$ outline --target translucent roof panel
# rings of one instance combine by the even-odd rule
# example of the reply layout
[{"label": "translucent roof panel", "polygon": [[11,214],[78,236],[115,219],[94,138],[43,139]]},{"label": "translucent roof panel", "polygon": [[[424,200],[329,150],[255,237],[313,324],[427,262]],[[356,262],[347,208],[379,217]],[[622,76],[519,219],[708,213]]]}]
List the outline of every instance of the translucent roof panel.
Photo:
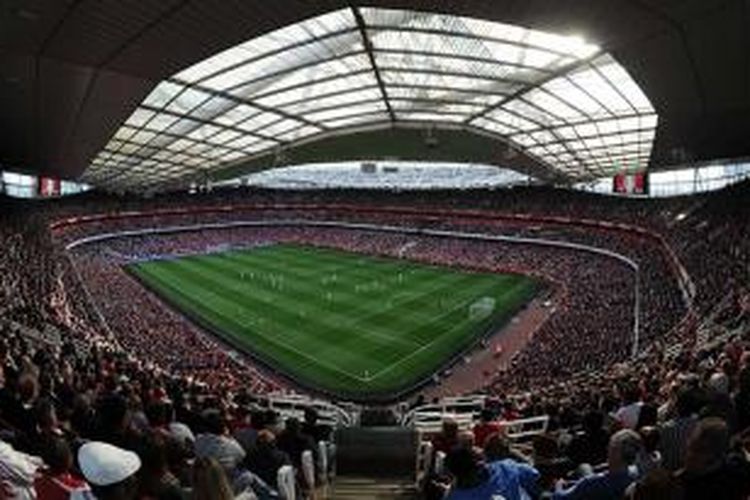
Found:
[{"label": "translucent roof panel", "polygon": [[158,83],[93,161],[84,179],[109,187],[167,186],[250,160],[323,137],[368,127],[388,127],[398,122],[434,127],[443,124],[493,136],[538,161],[542,166],[575,179],[606,175],[623,164],[648,163],[658,118],[646,95],[614,57],[579,37],[550,33],[518,26],[472,18],[406,10],[352,7],[333,11],[259,36],[205,59]]}]

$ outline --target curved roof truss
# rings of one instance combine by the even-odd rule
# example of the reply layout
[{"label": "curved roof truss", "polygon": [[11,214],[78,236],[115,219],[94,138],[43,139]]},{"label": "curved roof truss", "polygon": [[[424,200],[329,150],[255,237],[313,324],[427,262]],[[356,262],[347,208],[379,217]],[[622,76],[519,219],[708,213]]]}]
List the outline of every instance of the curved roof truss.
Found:
[{"label": "curved roof truss", "polygon": [[362,126],[424,123],[426,127],[443,125],[490,133],[550,169],[551,177],[577,179],[601,177],[624,168],[645,168],[648,164],[658,118],[650,102],[624,68],[607,52],[574,36],[562,36],[499,23],[442,14],[374,8],[348,8],[325,14],[269,33],[210,57],[159,83],[119,129],[93,161],[82,179],[92,184],[128,190],[155,186],[170,187],[281,149]]}]

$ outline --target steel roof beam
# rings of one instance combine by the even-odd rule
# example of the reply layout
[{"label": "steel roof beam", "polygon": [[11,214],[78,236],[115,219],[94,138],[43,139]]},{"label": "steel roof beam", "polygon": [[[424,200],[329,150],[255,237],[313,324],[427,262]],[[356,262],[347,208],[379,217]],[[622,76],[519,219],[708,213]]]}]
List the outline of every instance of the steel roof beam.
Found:
[{"label": "steel roof beam", "polygon": [[[138,162],[142,161],[153,161],[162,164],[177,166],[184,170],[193,171],[203,171],[198,167],[172,161],[168,159],[164,159],[156,160],[150,157],[145,157],[141,155],[129,153],[128,155],[122,154],[122,155],[134,159]],[[122,160],[112,164],[104,164],[101,168],[118,170],[118,172],[113,175],[106,178],[105,181],[109,182],[130,172],[130,168],[127,167],[127,160]],[[134,165],[130,165],[131,168],[139,164],[140,163],[135,163]],[[178,154],[180,153],[173,153],[173,156]],[[109,152],[106,149],[105,152]]]},{"label": "steel roof beam", "polygon": [[476,40],[513,46],[524,49],[530,49],[555,55],[566,58],[574,59],[575,57],[568,53],[553,48],[506,39],[502,39],[474,33],[470,33],[446,29],[439,29],[401,25],[397,27],[374,23],[368,26],[368,29],[382,31],[392,31],[412,33],[421,33],[446,37],[464,38],[472,40]]},{"label": "steel roof beam", "polygon": [[[247,153],[245,150],[224,144],[220,144],[209,142],[206,139],[190,138],[182,134],[178,134],[167,131],[161,131],[157,129],[152,129],[145,126],[143,127],[134,127],[126,124],[124,127],[138,131],[142,131],[152,133],[157,135],[163,135],[178,140],[185,140],[215,148],[220,147],[232,151],[240,153]],[[150,143],[137,143],[144,147],[153,148],[155,147],[148,144]],[[165,146],[162,147],[160,145],[159,149],[170,149]],[[123,139],[114,138],[112,140],[123,141]],[[173,144],[173,140],[169,145]]]},{"label": "steel roof beam", "polygon": [[[622,148],[625,150],[630,147],[637,146],[643,146],[647,141],[636,140],[638,141],[632,141],[622,142],[614,146],[610,145],[606,145],[592,146],[587,148],[588,152],[594,153],[598,151],[603,150],[615,148]],[[612,154],[620,154],[615,152]],[[640,150],[643,148],[639,148],[639,152]]]},{"label": "steel roof beam", "polygon": [[216,90],[198,84],[194,84],[174,79],[169,80],[200,91],[216,97],[220,97],[238,104],[243,104],[257,109],[263,112],[269,112],[274,113],[287,119],[303,123],[321,129],[325,128],[318,123],[306,119],[300,116],[286,112],[278,108],[260,104],[251,99],[240,97],[225,91]]},{"label": "steel roof beam", "polygon": [[[596,118],[592,118],[588,120],[581,120],[569,121],[564,125],[546,125],[540,128],[530,129],[527,131],[523,131],[515,132],[508,135],[510,136],[543,131],[548,131],[549,129],[565,127],[572,127],[610,121],[621,120],[636,118],[642,118],[655,113],[639,113],[637,114],[632,114],[615,116],[611,116]],[[491,119],[491,117],[483,117],[486,119]]]},{"label": "steel roof beam", "polygon": [[352,26],[344,29],[334,31],[318,36],[307,39],[266,52],[254,57],[237,61],[237,62],[212,73],[210,73],[198,79],[196,83],[215,77],[243,66],[257,62],[272,56],[281,55],[288,51],[300,48],[327,40],[344,34],[356,32],[358,27]]},{"label": "steel roof beam", "polygon": [[[139,150],[153,150],[152,155],[163,151],[167,151],[176,154],[184,154],[191,157],[211,161],[214,159],[209,156],[205,156],[203,153],[185,152],[182,150],[177,150],[166,147],[147,146],[141,143],[124,139],[111,139],[114,141],[120,142],[126,145],[138,146]],[[114,152],[123,155],[130,155],[130,153],[122,153],[119,149]],[[226,154],[233,151],[228,148],[221,154]],[[108,145],[104,148],[103,152],[113,152],[107,149]],[[214,145],[214,147],[224,147],[220,145]]]},{"label": "steel roof beam", "polygon": [[[539,89],[552,98],[569,107],[587,119],[587,123],[591,123],[592,119],[590,115],[571,102],[564,100],[555,94],[550,92],[545,89]],[[549,111],[545,111],[550,115],[555,117],[562,121],[565,125],[562,126],[570,126],[570,121]],[[547,132],[561,140],[565,140],[565,138],[560,135],[556,127]],[[527,104],[532,105],[540,109],[539,106],[523,97],[519,99]],[[580,135],[575,127],[572,127],[573,132],[578,141],[581,139]],[[598,125],[594,124],[595,128],[599,131]],[[588,152],[589,150],[588,145],[585,145]]]},{"label": "steel roof beam", "polygon": [[345,74],[336,74],[324,76],[320,78],[313,79],[279,88],[254,95],[255,100],[265,99],[265,98],[302,88],[309,88],[319,84],[326,83],[341,79],[373,73],[370,68],[361,69],[352,71]]},{"label": "steel roof beam", "polygon": [[448,52],[443,53],[425,50],[413,49],[409,49],[377,48],[373,47],[373,51],[377,54],[381,53],[384,54],[416,56],[439,59],[453,59],[466,62],[475,62],[500,66],[507,66],[525,70],[534,71],[543,74],[549,74],[551,70],[511,61],[503,61],[491,58],[467,54],[452,53]]},{"label": "steel roof beam", "polygon": [[[635,129],[631,129],[608,132],[592,135],[581,136],[581,140],[587,140],[623,135],[636,133],[653,132],[656,128],[637,128]],[[549,142],[539,143],[539,145],[553,144],[560,141],[547,141]],[[568,141],[575,141],[570,139],[565,139]]]},{"label": "steel roof beam", "polygon": [[483,116],[492,111],[502,107],[512,101],[519,98],[557,78],[565,75],[579,68],[589,64],[597,58],[605,53],[601,50],[586,58],[581,59],[557,69],[549,74],[544,78],[522,88],[482,111],[468,118],[467,123]]},{"label": "steel roof beam", "polygon": [[[537,104],[527,100],[521,96],[517,99],[528,106],[536,109],[542,113],[550,116],[566,124],[568,123],[566,119],[538,106]],[[576,150],[573,149],[565,142],[558,143],[565,149],[567,153],[580,162],[581,166],[588,170],[590,169],[586,166]],[[539,126],[543,124],[532,117],[522,116],[518,113],[514,113],[518,116]],[[561,137],[552,130],[548,132],[558,138]],[[553,153],[552,154],[559,163],[559,158],[557,154]],[[503,111],[510,111],[506,109]]]},{"label": "steel roof beam", "polygon": [[166,114],[179,119],[187,120],[199,123],[203,125],[209,125],[228,131],[233,131],[245,135],[250,135],[257,138],[281,144],[284,142],[274,137],[273,137],[248,131],[234,126],[221,124],[213,121],[188,114],[184,114],[145,104],[141,104],[140,108],[160,114]]},{"label": "steel roof beam", "polygon": [[367,28],[363,18],[359,10],[356,6],[351,6],[350,8],[355,19],[358,29],[375,77],[382,96],[383,101],[385,105],[390,118],[392,122],[396,122],[396,117],[391,106],[382,76],[374,55],[372,43],[367,33]]}]

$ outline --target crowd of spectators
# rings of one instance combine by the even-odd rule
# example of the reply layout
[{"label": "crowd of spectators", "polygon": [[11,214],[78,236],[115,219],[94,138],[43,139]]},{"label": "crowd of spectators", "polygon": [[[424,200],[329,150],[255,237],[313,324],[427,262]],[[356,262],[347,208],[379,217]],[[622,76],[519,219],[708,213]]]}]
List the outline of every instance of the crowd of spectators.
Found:
[{"label": "crowd of spectators", "polygon": [[[514,363],[511,371],[518,384],[540,383],[619,359],[627,355],[633,341],[634,276],[631,269],[616,259],[579,251],[488,241],[466,240],[393,233],[381,234],[359,230],[313,227],[248,227],[173,234],[159,238],[143,237],[108,241],[76,251],[76,261],[98,307],[116,330],[123,345],[136,354],[157,360],[164,366],[178,372],[208,365],[215,374],[217,364],[208,359],[205,363],[196,361],[220,355],[215,349],[197,349],[197,339],[205,339],[190,322],[168,310],[121,267],[130,260],[156,255],[167,256],[173,251],[201,253],[223,245],[254,245],[280,242],[331,247],[359,253],[399,257],[415,261],[494,272],[510,272],[533,275],[554,287],[558,297],[553,302],[556,311],[545,325],[535,333],[528,348]],[[227,377],[232,373],[225,364],[219,364],[218,376]],[[570,348],[567,342],[572,337],[577,338],[577,348]],[[178,338],[185,339],[182,346],[174,346]],[[157,338],[150,332],[160,332]]]},{"label": "crowd of spectators", "polygon": [[[445,453],[445,470],[435,470],[425,483],[426,495],[435,498],[475,498],[491,498],[480,492],[489,491],[507,498],[548,497],[559,499],[655,499],[681,500],[715,498],[740,500],[750,497],[750,331],[746,329],[697,349],[682,351],[670,357],[661,350],[644,359],[621,364],[599,377],[565,381],[552,390],[488,398],[480,420],[472,429],[461,431],[454,420],[444,420],[442,431],[432,439],[434,450]],[[550,416],[549,427],[530,441],[512,441],[506,433],[505,422],[542,414]]]},{"label": "crowd of spectators", "polygon": [[46,225],[46,218],[38,214],[29,214],[19,202],[0,197],[0,287],[0,316],[4,319],[22,319],[25,323],[37,326],[42,326],[49,317],[49,302],[54,295],[57,283],[55,279],[55,257],[56,249]]},{"label": "crowd of spectators", "polygon": [[[173,195],[151,200],[118,199],[91,193],[66,202],[31,205],[0,199],[0,454],[3,494],[32,498],[33,491],[72,492],[106,498],[193,496],[197,498],[266,497],[274,495],[274,472],[286,463],[299,467],[300,451],[314,446],[315,432],[295,421],[280,423],[276,415],[251,403],[255,394],[284,389],[284,384],[162,305],[119,267],[130,260],[208,251],[226,244],[243,246],[288,241],[477,269],[534,274],[556,290],[553,313],[504,372],[495,374],[485,391],[491,396],[484,430],[443,438],[448,476],[435,478],[436,488],[454,498],[470,498],[473,490],[502,482],[506,499],[523,489],[533,496],[545,490],[556,498],[703,498],[746,498],[748,437],[750,422],[750,291],[750,220],[747,182],[713,194],[663,200],[627,200],[544,188],[416,193],[347,191],[303,192],[239,189],[196,195]],[[337,219],[557,239],[605,248],[630,258],[640,266],[643,346],[638,359],[628,359],[632,347],[633,273],[614,259],[575,251],[500,243],[346,230],[281,227],[224,229],[104,242],[65,253],[61,245],[79,237],[113,230],[234,220],[295,218]],[[496,421],[542,414],[550,416],[550,426],[525,455],[512,448]],[[107,220],[49,230],[49,223],[90,213],[187,208],[204,211]],[[482,221],[449,214],[460,209],[540,217],[528,223],[503,217]],[[585,221],[601,221],[641,228],[655,237],[622,229],[593,227]],[[689,274],[689,291],[681,280],[673,257]],[[409,207],[403,212],[374,211],[372,207]],[[698,342],[699,325],[711,334]],[[421,217],[435,208],[443,210],[437,216]]]},{"label": "crowd of spectators", "polygon": [[[276,412],[260,405],[246,388],[224,393],[187,375],[175,375],[136,358],[103,339],[80,345],[65,341],[58,345],[32,342],[20,328],[0,327],[0,482],[3,498],[147,498],[248,499],[277,497],[277,475],[280,468],[289,465],[299,471],[302,452],[318,453],[317,441],[329,439],[330,429],[317,424],[315,410],[306,411],[304,424],[291,417],[283,422]],[[305,490],[304,475],[298,474],[298,489]]]}]

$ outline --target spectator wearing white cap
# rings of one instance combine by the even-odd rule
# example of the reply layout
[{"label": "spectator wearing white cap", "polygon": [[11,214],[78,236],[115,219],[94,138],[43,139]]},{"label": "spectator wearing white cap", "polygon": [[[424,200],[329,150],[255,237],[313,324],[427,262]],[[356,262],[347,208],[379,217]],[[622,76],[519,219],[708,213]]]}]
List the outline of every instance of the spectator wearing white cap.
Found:
[{"label": "spectator wearing white cap", "polygon": [[85,444],[78,450],[78,460],[82,473],[90,485],[95,498],[99,500],[128,500],[136,498],[138,489],[136,475],[142,465],[138,456],[134,453],[103,442],[92,441]]}]

